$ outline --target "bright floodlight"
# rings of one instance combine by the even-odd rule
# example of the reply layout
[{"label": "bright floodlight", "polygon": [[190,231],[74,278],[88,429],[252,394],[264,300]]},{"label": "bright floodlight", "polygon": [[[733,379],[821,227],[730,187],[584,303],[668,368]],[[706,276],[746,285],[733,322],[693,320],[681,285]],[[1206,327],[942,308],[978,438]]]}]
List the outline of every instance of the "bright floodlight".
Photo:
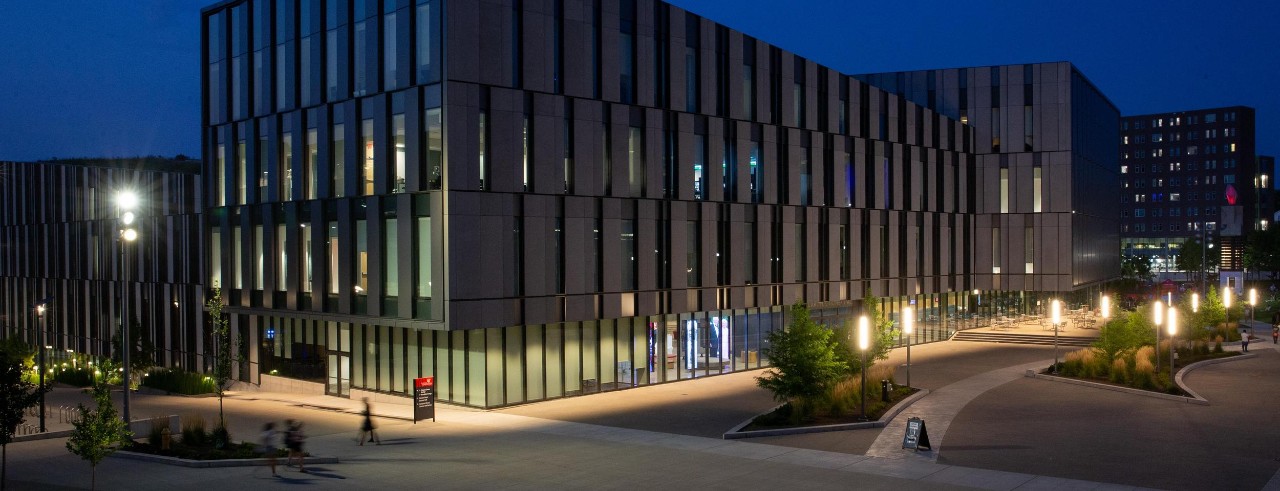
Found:
[{"label": "bright floodlight", "polygon": [[1051,301],[1051,319],[1052,323],[1056,325],[1061,323],[1061,304],[1060,300],[1055,299]]},{"label": "bright floodlight", "polygon": [[914,317],[912,309],[909,307],[904,307],[902,312],[903,328],[903,332],[908,335],[912,334],[913,332]]},{"label": "bright floodlight", "polygon": [[1162,324],[1162,316],[1164,309],[1163,303],[1159,301],[1155,301],[1153,307],[1153,317],[1154,325],[1158,327]]},{"label": "bright floodlight", "polygon": [[1250,288],[1249,293],[1249,302],[1250,306],[1256,306],[1257,295],[1256,288]]},{"label": "bright floodlight", "polygon": [[1172,306],[1168,308],[1167,315],[1167,331],[1170,337],[1176,335],[1177,328],[1176,313],[1176,309]]},{"label": "bright floodlight", "polygon": [[132,224],[136,217],[133,211],[127,211],[122,214],[121,220],[123,224],[128,225]]},{"label": "bright floodlight", "polygon": [[1198,313],[1198,308],[1199,300],[1198,293],[1193,293],[1191,298],[1192,302],[1193,313]]},{"label": "bright floodlight", "polygon": [[122,231],[122,238],[126,241],[131,242],[137,239],[138,234],[136,230],[132,228],[129,228]]},{"label": "bright floodlight", "polygon": [[121,191],[116,194],[115,201],[118,207],[123,210],[130,210],[134,209],[138,206],[139,200],[137,194],[131,191]]},{"label": "bright floodlight", "polygon": [[1225,308],[1231,308],[1231,296],[1232,290],[1228,287],[1224,287],[1223,292],[1223,304]]},{"label": "bright floodlight", "polygon": [[46,310],[44,305],[43,304],[36,306],[36,310],[38,315],[43,315],[44,311]]},{"label": "bright floodlight", "polygon": [[859,317],[858,332],[858,346],[861,351],[866,351],[869,347],[869,319],[865,314]]},{"label": "bright floodlight", "polygon": [[1110,300],[1107,295],[1103,295],[1101,299],[1101,315],[1103,319],[1108,319],[1110,316]]}]

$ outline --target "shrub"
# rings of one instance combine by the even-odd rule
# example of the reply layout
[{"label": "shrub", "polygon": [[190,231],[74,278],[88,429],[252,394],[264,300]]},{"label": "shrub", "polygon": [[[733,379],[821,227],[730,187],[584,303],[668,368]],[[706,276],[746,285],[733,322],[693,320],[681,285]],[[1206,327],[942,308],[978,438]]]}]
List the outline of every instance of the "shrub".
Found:
[{"label": "shrub", "polygon": [[1110,372],[1110,380],[1115,383],[1123,384],[1128,382],[1128,362],[1122,358],[1118,358],[1113,360]]},{"label": "shrub", "polygon": [[198,414],[190,414],[182,418],[182,442],[187,445],[197,446],[206,444],[209,441],[204,418]]},{"label": "shrub", "polygon": [[1215,353],[1222,353],[1224,352],[1223,348],[1222,343],[1219,339],[1215,344],[1213,351]]},{"label": "shrub", "polygon": [[1074,376],[1082,372],[1082,361],[1081,361],[1083,349],[1068,352],[1064,355],[1063,360],[1058,368],[1059,374],[1066,376]]},{"label": "shrub", "polygon": [[1135,369],[1139,360],[1145,360],[1154,366],[1155,360],[1155,354],[1157,353],[1153,346],[1143,346],[1137,350],[1134,355]]},{"label": "shrub", "polygon": [[141,385],[165,391],[171,393],[176,393],[188,395],[209,394],[215,392],[215,383],[211,378],[201,374],[175,368],[150,372],[144,377]]},{"label": "shrub", "polygon": [[[1154,365],[1150,358],[1142,356],[1135,356],[1134,371],[1132,379],[1132,385],[1140,389],[1151,390],[1157,388],[1157,383]],[[1143,347],[1144,350],[1150,347]],[[1140,355],[1143,350],[1139,350]]]},{"label": "shrub", "polygon": [[93,385],[94,375],[91,369],[83,368],[55,368],[54,371],[53,381],[60,383],[77,387],[88,387]]},{"label": "shrub", "polygon": [[1154,341],[1154,326],[1150,320],[1145,317],[1143,311],[1134,311],[1121,314],[1101,327],[1098,340],[1094,342],[1093,346],[1099,349],[1102,355],[1109,362],[1134,349]]}]

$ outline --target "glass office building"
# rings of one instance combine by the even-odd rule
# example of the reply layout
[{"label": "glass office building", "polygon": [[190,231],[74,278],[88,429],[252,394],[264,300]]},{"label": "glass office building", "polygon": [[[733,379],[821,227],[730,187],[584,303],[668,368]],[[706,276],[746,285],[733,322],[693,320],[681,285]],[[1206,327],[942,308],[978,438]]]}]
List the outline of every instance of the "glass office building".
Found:
[{"label": "glass office building", "polygon": [[[492,407],[752,369],[767,365],[768,333],[786,326],[785,306],[804,300],[822,322],[839,325],[859,313],[865,292],[893,314],[914,302],[922,325],[915,342],[938,340],[973,324],[975,312],[1037,309],[1035,298],[1088,287],[1105,278],[1092,255],[1068,253],[1088,240],[1029,204],[1011,224],[992,227],[991,192],[1000,178],[986,167],[973,125],[668,4],[651,0],[464,1],[460,0],[240,0],[219,3],[202,11],[206,283],[222,287],[234,333],[250,350],[237,375],[243,381],[349,396],[408,396],[414,377],[436,376],[441,400],[479,407]],[[1034,173],[1046,209],[1060,214],[1077,185],[1067,160],[1062,173]]]}]

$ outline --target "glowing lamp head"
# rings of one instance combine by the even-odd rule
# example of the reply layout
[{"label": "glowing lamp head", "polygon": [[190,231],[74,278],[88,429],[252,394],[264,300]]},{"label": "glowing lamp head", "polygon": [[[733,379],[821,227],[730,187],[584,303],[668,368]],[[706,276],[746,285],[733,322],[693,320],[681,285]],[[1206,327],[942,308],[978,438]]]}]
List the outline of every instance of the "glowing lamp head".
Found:
[{"label": "glowing lamp head", "polygon": [[1256,288],[1250,288],[1249,293],[1249,303],[1251,307],[1256,306],[1257,298],[1257,293]]},{"label": "glowing lamp head", "polygon": [[1110,316],[1110,301],[1109,296],[1103,295],[1101,299],[1101,315],[1103,319],[1108,319]]},{"label": "glowing lamp head", "polygon": [[859,317],[858,328],[858,349],[865,352],[869,347],[869,338],[870,332],[869,319],[865,314]]},{"label": "glowing lamp head", "polygon": [[1061,323],[1061,304],[1060,300],[1055,299],[1051,301],[1051,318],[1053,324],[1057,324]]},{"label": "glowing lamp head", "polygon": [[1164,307],[1161,301],[1155,301],[1153,307],[1153,320],[1155,325],[1158,326],[1162,325],[1163,321],[1162,316],[1164,312]]},{"label": "glowing lamp head", "polygon": [[126,241],[131,242],[137,239],[138,235],[137,231],[132,228],[127,228],[121,232],[121,237]]},{"label": "glowing lamp head", "polygon": [[1228,287],[1223,287],[1223,304],[1225,308],[1231,308],[1231,296],[1232,290]]},{"label": "glowing lamp head", "polygon": [[121,219],[122,224],[127,225],[133,224],[136,218],[135,213],[131,211],[127,211],[122,214]]},{"label": "glowing lamp head", "polygon": [[913,333],[914,323],[914,314],[911,307],[905,307],[902,312],[903,332],[909,335]]},{"label": "glowing lamp head", "polygon": [[1172,307],[1168,307],[1167,316],[1167,331],[1170,336],[1176,335],[1177,329],[1177,321],[1176,308]]},{"label": "glowing lamp head", "polygon": [[122,191],[116,194],[115,201],[116,205],[122,210],[133,210],[138,206],[139,202],[138,195],[132,191]]},{"label": "glowing lamp head", "polygon": [[37,316],[38,315],[43,315],[46,309],[44,305],[42,304],[36,307]]},{"label": "glowing lamp head", "polygon": [[1199,301],[1198,293],[1193,293],[1191,299],[1193,313],[1198,313],[1198,309]]}]

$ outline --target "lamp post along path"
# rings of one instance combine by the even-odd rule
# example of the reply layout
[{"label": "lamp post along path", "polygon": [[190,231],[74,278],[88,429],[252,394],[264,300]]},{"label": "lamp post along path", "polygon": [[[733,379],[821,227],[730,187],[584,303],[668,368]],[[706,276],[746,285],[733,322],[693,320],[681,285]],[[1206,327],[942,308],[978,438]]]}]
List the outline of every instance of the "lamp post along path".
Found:
[{"label": "lamp post along path", "polygon": [[122,417],[126,424],[131,423],[130,410],[130,353],[132,346],[129,327],[130,321],[129,315],[130,291],[130,274],[129,255],[127,251],[127,246],[138,238],[138,234],[135,223],[136,217],[134,210],[138,205],[138,196],[131,191],[123,191],[116,195],[116,203],[120,216],[120,244],[122,273],[121,278],[123,285],[122,292],[121,321],[121,349],[123,389],[122,404]]},{"label": "lamp post along path", "polygon": [[866,355],[869,344],[869,319],[866,315],[862,315],[859,319],[858,329],[857,333],[858,337],[858,347],[861,352],[862,358],[862,362],[860,370],[861,374],[861,405],[861,419],[865,421],[867,417],[865,404],[866,402]]},{"label": "lamp post along path", "polygon": [[[1172,306],[1168,307],[1167,320],[1168,331],[1170,346],[1169,350],[1170,356],[1170,360],[1169,364],[1170,368],[1170,383],[1173,384],[1174,382],[1175,362],[1174,357],[1174,337],[1177,331],[1177,317],[1175,307]],[[1157,352],[1157,358],[1159,358],[1159,353]]]},{"label": "lamp post along path", "polygon": [[1156,370],[1158,374],[1160,367],[1160,356],[1158,355],[1160,338],[1160,328],[1163,323],[1162,315],[1164,312],[1164,305],[1158,300],[1153,303],[1153,322],[1155,327],[1156,339],[1156,346],[1155,346],[1157,354],[1156,359]]},{"label": "lamp post along path", "polygon": [[914,313],[912,307],[905,307],[902,312],[903,332],[906,336],[906,383],[907,387],[911,387],[911,380],[910,376],[911,366],[911,344],[914,327]]},{"label": "lamp post along path", "polygon": [[1057,375],[1059,362],[1058,353],[1058,336],[1059,324],[1061,321],[1061,302],[1057,299],[1051,300],[1051,320],[1054,332],[1054,356],[1053,373]]},{"label": "lamp post along path", "polygon": [[[47,332],[48,322],[44,315],[46,308],[43,302],[36,307],[37,316],[44,322],[39,343],[39,384],[42,389],[45,385],[45,378],[46,366],[45,353],[47,349],[48,337]],[[47,431],[45,418],[46,406],[45,391],[41,391],[40,398],[39,430],[42,434]]]}]

